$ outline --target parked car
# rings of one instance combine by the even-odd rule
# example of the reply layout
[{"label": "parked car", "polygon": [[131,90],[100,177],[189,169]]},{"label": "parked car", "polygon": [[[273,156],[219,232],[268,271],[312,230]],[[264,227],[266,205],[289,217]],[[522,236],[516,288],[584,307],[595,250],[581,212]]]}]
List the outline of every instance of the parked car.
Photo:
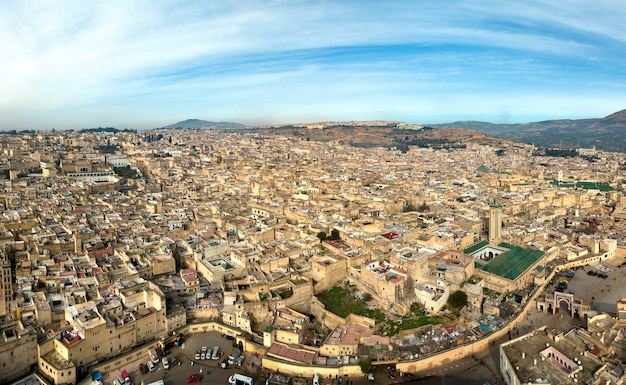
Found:
[{"label": "parked car", "polygon": [[152,361],[148,361],[147,363],[148,369],[151,372],[153,372],[157,370],[158,369],[157,365],[155,365]]},{"label": "parked car", "polygon": [[187,377],[187,382],[190,383],[198,382],[202,380],[202,374],[192,374]]},{"label": "parked car", "polygon": [[147,366],[143,363],[140,363],[139,365],[139,369],[142,374],[147,374],[149,370]]},{"label": "parked car", "polygon": [[199,360],[201,359],[201,353],[200,351],[196,351],[194,358],[194,359]]},{"label": "parked car", "polygon": [[[210,358],[213,360],[219,360],[220,357],[219,352],[219,347],[217,346],[215,346],[212,351],[211,356]],[[207,360],[208,358],[208,352],[207,354]]]},{"label": "parked car", "polygon": [[131,385],[131,380],[127,371],[125,369],[121,371],[121,375],[123,379],[123,384],[126,385]]},{"label": "parked car", "polygon": [[162,363],[165,370],[166,368],[166,370],[170,368],[170,365],[167,357],[163,357],[162,359]]},{"label": "parked car", "polygon": [[171,364],[171,366],[176,366],[178,362],[178,360],[175,355],[171,354],[173,355],[170,355],[169,360]]}]

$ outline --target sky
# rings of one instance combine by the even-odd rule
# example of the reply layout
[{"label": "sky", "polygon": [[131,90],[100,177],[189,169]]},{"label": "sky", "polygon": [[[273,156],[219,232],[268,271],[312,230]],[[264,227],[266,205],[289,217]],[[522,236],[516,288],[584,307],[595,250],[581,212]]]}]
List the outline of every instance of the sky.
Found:
[{"label": "sky", "polygon": [[0,129],[74,129],[111,126],[119,128],[156,128],[190,118],[218,121],[234,121],[250,125],[351,120],[390,120],[420,124],[472,120],[513,123],[550,119],[603,117],[626,107],[626,8],[621,0],[537,0],[515,1],[489,0],[417,0],[397,1],[341,0],[131,1],[87,1],[5,0],[0,2]]}]

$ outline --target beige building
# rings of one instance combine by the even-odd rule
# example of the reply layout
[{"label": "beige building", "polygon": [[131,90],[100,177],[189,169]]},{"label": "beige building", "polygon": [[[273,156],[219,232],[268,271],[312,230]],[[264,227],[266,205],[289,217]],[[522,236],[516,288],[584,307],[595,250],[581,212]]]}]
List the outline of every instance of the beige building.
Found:
[{"label": "beige building", "polygon": [[156,276],[164,274],[170,274],[176,272],[176,268],[175,261],[172,255],[159,253],[157,254],[153,254],[146,257],[149,264],[152,269],[152,275]]},{"label": "beige building", "polygon": [[13,296],[12,282],[11,271],[11,265],[8,259],[0,259],[0,316],[4,316],[8,314],[8,302],[12,300]]},{"label": "beige building", "polygon": [[355,356],[358,352],[358,347],[362,340],[369,337],[373,334],[371,325],[362,324],[354,322],[350,322],[346,324],[336,327],[326,339],[320,348],[319,353],[320,355],[328,357],[334,357]]},{"label": "beige building", "polygon": [[117,288],[105,301],[101,306],[102,312],[92,300],[65,308],[65,321],[49,343],[43,345],[39,363],[50,368],[48,374],[52,377],[64,377],[66,383],[75,383],[75,378],[66,378],[72,372],[74,376],[84,374],[91,363],[109,358],[115,355],[129,351],[137,345],[166,335],[166,320],[165,297],[153,283],[139,281],[131,282]]},{"label": "beige building", "polygon": [[33,365],[37,363],[37,334],[32,328],[24,328],[22,324],[19,320],[12,320],[11,317],[6,317],[0,325],[0,383],[9,383],[29,373]]},{"label": "beige building", "polygon": [[391,304],[397,302],[401,302],[404,296],[403,291],[409,272],[384,260],[379,260],[371,260],[364,263],[359,271],[355,274],[366,289],[373,295],[387,301]]},{"label": "beige building", "polygon": [[490,243],[496,243],[500,241],[502,237],[501,231],[502,223],[502,206],[497,204],[494,199],[494,201],[489,207],[489,235],[488,233]]},{"label": "beige building", "polygon": [[264,345],[270,347],[274,342],[278,342],[288,344],[301,344],[309,327],[309,317],[305,315],[287,307],[281,307],[274,312],[274,321],[264,332]]},{"label": "beige building", "polygon": [[314,256],[311,262],[311,268],[310,277],[315,282],[314,291],[316,294],[330,289],[337,282],[346,278],[347,276],[347,268],[348,260],[341,255],[328,253],[320,255]]}]

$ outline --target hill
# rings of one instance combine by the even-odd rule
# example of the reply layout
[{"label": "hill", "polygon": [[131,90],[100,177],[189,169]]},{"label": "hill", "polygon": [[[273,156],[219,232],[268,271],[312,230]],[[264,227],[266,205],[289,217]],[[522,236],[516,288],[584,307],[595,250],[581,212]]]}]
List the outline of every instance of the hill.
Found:
[{"label": "hill", "polygon": [[215,122],[203,120],[195,119],[188,119],[183,121],[168,125],[162,128],[177,129],[184,129],[182,128],[191,129],[211,128],[226,129],[242,129],[248,127],[245,125],[240,123],[232,122]]},{"label": "hill", "polygon": [[500,124],[476,121],[462,121],[440,124],[428,124],[435,128],[449,128],[456,127],[481,132],[485,134],[517,142],[532,144],[543,147],[566,148],[589,148],[595,145],[598,150],[626,152],[626,109],[601,118],[594,118],[573,120],[567,119],[551,120],[527,123],[509,124]]},{"label": "hill", "polygon": [[244,131],[267,136],[286,136],[308,141],[333,141],[343,144],[358,147],[372,147],[395,148],[401,150],[407,150],[409,146],[436,148],[456,148],[465,146],[469,143],[489,144],[497,146],[509,141],[489,136],[479,132],[459,128],[441,129],[404,130],[395,128],[395,124],[383,125],[361,125],[357,126],[338,124],[336,125],[329,125],[319,129],[310,129],[291,125],[277,126],[266,128],[250,128]]}]

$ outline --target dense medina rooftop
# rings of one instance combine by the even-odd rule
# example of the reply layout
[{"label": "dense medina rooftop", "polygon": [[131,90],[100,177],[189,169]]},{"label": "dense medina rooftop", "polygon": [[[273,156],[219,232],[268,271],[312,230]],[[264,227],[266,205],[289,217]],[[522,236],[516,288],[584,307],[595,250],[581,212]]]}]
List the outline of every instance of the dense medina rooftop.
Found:
[{"label": "dense medina rooftop", "polygon": [[[185,326],[186,322],[217,320],[261,341],[265,330],[273,334],[266,344],[271,355],[294,361],[339,365],[338,346],[351,357],[384,345],[384,359],[413,359],[477,340],[505,324],[522,304],[487,298],[494,315],[472,304],[491,294],[473,283],[474,279],[507,292],[530,291],[551,273],[550,264],[562,259],[602,255],[626,239],[623,222],[614,221],[610,211],[623,212],[619,155],[601,153],[590,171],[586,160],[534,158],[522,144],[500,148],[478,143],[446,150],[411,148],[406,152],[382,148],[356,148],[336,141],[318,142],[291,138],[213,131],[162,131],[162,141],[153,133],[40,133],[11,137],[0,136],[0,162],[3,172],[0,218],[0,256],[4,297],[0,298],[0,319],[8,344],[17,344],[11,330],[35,337],[40,326],[66,347],[43,356],[53,366],[65,359],[67,375],[82,377],[87,363],[71,358],[81,356],[90,362],[109,359],[104,352],[82,347],[109,344],[121,330],[135,330],[132,338],[116,338],[125,345],[109,346],[104,351],[124,352]],[[37,338],[13,350],[26,358],[1,380],[13,379],[36,362]],[[498,200],[503,224],[500,240],[489,243],[486,222],[493,199]],[[312,323],[300,328],[277,322],[281,314],[301,314]],[[457,292],[468,293],[466,314],[447,302]],[[573,186],[550,184],[561,172],[582,181]],[[605,178],[593,183],[601,167]],[[44,366],[44,376],[58,375]],[[334,318],[339,324],[323,324]],[[318,351],[301,345],[311,343]],[[97,341],[99,335],[114,336]]]}]

